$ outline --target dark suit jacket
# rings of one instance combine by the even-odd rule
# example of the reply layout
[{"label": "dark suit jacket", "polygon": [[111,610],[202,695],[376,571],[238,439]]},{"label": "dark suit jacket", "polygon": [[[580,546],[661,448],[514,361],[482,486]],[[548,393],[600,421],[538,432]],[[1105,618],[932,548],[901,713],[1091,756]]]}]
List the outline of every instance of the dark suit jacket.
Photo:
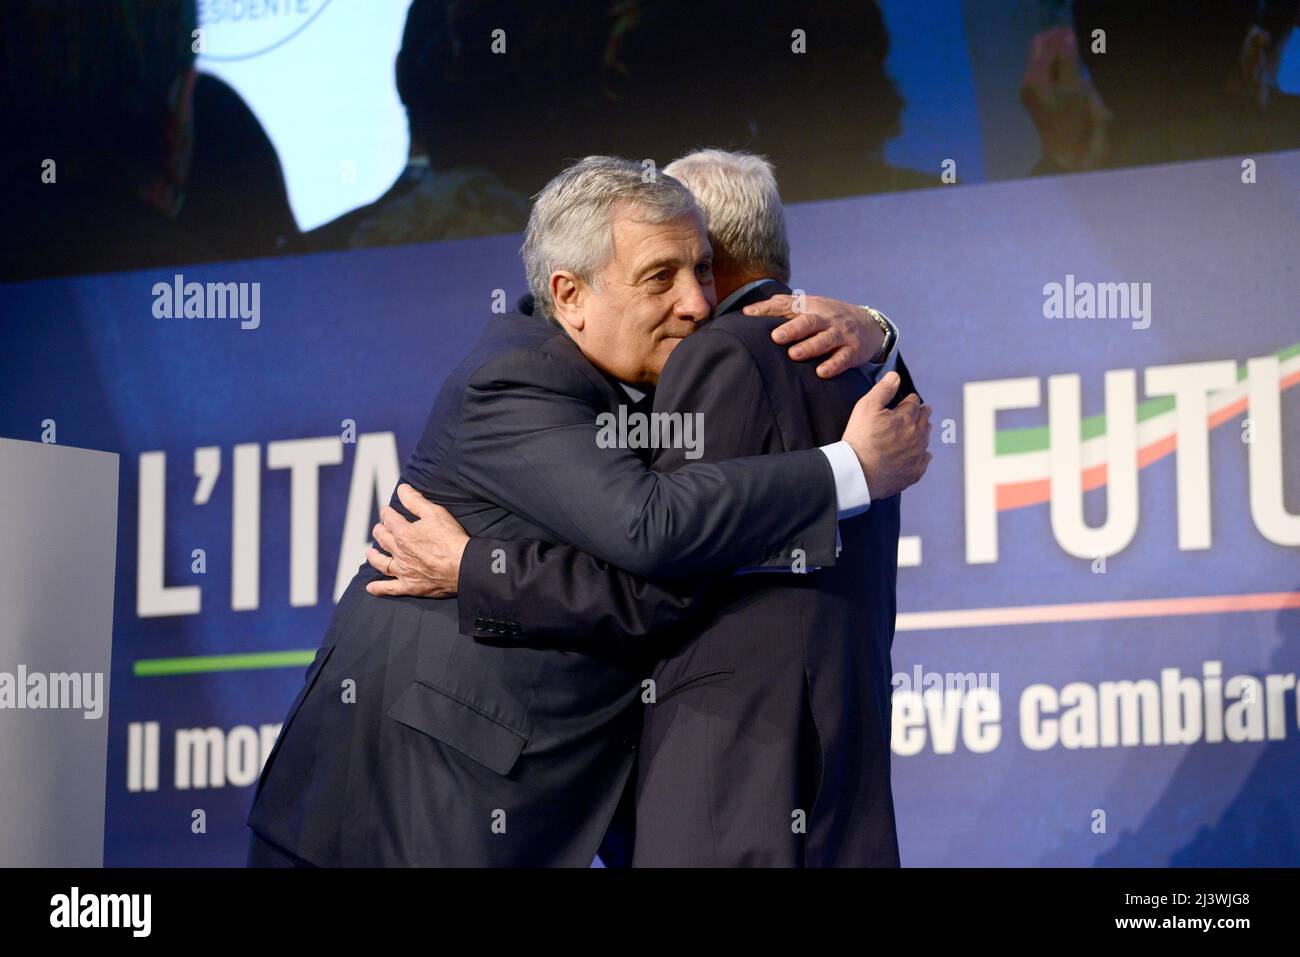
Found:
[{"label": "dark suit jacket", "polygon": [[[636,788],[634,866],[898,866],[899,860],[890,778],[891,665],[899,525],[899,496],[873,501],[867,512],[840,523],[843,549],[835,566],[803,574],[750,574],[721,580],[706,619],[690,631],[690,640],[656,669],[657,702],[646,708]],[[716,319],[675,349],[656,394],[656,409],[699,410],[707,423],[703,461],[812,448],[837,441],[855,403],[869,388],[864,376],[853,371],[828,381],[816,377],[816,361],[795,363],[771,342],[770,332],[781,320],[747,317],[737,311]],[[684,465],[681,449],[657,455],[655,468],[671,471]],[[787,290],[772,282],[735,306]],[[791,488],[786,502],[797,503],[803,490]]]},{"label": "dark suit jacket", "polygon": [[[632,766],[639,723],[638,690],[647,672],[613,648],[588,654],[529,646],[517,623],[495,620],[475,630],[455,601],[371,597],[363,588],[378,575],[365,565],[346,591],[262,773],[248,822],[261,836],[310,863],[321,865],[589,865]],[[649,471],[633,450],[599,448],[596,417],[626,398],[592,366],[558,327],[541,318],[512,314],[493,318],[479,343],[446,382],[402,478],[450,510],[472,535],[571,543],[598,559],[650,576],[702,573],[757,561],[783,563],[792,548],[805,548],[817,561],[834,561],[835,502],[832,472],[819,451],[717,465],[699,463],[668,476]],[[569,598],[581,606],[592,600],[575,581]],[[791,487],[805,489],[797,504],[786,501]],[[491,575],[495,556],[487,553],[483,573]]]},{"label": "dark suit jacket", "polygon": [[[617,570],[568,546],[471,539],[466,557],[496,549],[510,555],[513,576],[484,576],[480,559],[462,565],[460,607],[482,619],[507,621],[533,641],[568,647],[632,645],[651,657],[666,656],[654,673],[657,703],[647,709],[637,786],[635,855],[638,864],[898,865],[898,850],[889,777],[890,659],[894,622],[899,503],[897,495],[842,523],[844,550],[836,566],[803,575],[696,576],[678,581],[651,581]],[[701,412],[705,418],[703,461],[810,448],[834,442],[867,383],[856,371],[825,382],[815,375],[816,362],[793,363],[769,339],[777,320],[745,317],[738,309],[787,289],[772,281],[752,291],[723,315],[678,346],[664,369],[655,400],[655,411]],[[657,451],[654,468],[670,471],[687,463],[682,448]],[[591,604],[568,601],[578,581]],[[791,486],[786,508],[798,502],[803,491]],[[910,377],[900,358],[898,370],[910,392]]]}]

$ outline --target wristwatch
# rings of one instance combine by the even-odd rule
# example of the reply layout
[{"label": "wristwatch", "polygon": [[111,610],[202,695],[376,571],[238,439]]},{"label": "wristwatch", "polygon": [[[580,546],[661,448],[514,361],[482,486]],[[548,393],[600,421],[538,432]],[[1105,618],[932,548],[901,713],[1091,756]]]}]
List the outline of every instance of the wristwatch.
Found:
[{"label": "wristwatch", "polygon": [[882,347],[869,361],[872,365],[884,362],[893,348],[896,337],[896,332],[890,320],[881,312],[869,306],[863,305],[862,308],[866,310],[871,319],[880,327],[884,335]]}]

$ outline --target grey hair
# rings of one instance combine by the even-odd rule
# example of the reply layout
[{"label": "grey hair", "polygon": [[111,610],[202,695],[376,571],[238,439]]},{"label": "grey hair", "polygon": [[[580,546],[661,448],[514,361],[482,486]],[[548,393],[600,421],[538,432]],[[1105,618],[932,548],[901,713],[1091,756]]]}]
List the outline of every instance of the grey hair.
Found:
[{"label": "grey hair", "polygon": [[705,218],[690,191],[675,178],[635,162],[614,156],[588,156],[559,173],[535,196],[521,251],[534,308],[550,319],[555,320],[549,279],[556,270],[569,270],[594,287],[599,288],[598,277],[613,256],[613,217],[620,209],[629,208],[637,220],[658,225],[693,213]]},{"label": "grey hair", "polygon": [[788,283],[790,276],[789,246],[783,209],[772,164],[764,157],[740,151],[730,152],[717,149],[700,149],[679,158],[665,167],[665,172],[684,182],[706,214],[717,267],[740,272],[757,272]]}]

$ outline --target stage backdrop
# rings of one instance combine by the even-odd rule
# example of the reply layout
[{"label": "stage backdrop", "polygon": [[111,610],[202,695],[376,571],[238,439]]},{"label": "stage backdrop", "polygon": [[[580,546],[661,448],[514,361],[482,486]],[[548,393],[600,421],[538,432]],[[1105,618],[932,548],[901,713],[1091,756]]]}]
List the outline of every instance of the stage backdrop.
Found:
[{"label": "stage backdrop", "polygon": [[[902,349],[934,414],[934,460],[924,481],[904,494],[893,747],[902,857],[906,865],[1300,865],[1300,718],[1294,681],[1300,659],[1300,332],[1295,242],[1300,219],[1300,153],[895,194],[790,208],[796,287],[880,306],[902,326]],[[443,378],[471,344],[488,314],[524,289],[515,235],[476,240],[18,284],[0,288],[4,317],[0,435],[121,453],[105,854],[108,865],[239,865],[252,785],[343,587],[360,562],[379,501],[386,500]],[[185,317],[186,283],[235,283],[236,316]]]}]

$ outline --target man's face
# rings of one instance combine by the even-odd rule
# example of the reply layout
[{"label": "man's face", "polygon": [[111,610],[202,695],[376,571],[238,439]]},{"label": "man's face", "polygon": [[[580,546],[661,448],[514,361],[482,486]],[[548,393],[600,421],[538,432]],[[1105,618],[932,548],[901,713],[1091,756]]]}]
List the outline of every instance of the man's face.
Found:
[{"label": "man's face", "polygon": [[658,225],[638,221],[633,210],[616,213],[613,225],[613,255],[595,288],[577,280],[571,302],[557,296],[557,316],[588,359],[608,374],[630,384],[654,385],[663,366],[674,347],[709,318],[716,303],[712,272],[712,252],[703,221],[696,213]]}]

